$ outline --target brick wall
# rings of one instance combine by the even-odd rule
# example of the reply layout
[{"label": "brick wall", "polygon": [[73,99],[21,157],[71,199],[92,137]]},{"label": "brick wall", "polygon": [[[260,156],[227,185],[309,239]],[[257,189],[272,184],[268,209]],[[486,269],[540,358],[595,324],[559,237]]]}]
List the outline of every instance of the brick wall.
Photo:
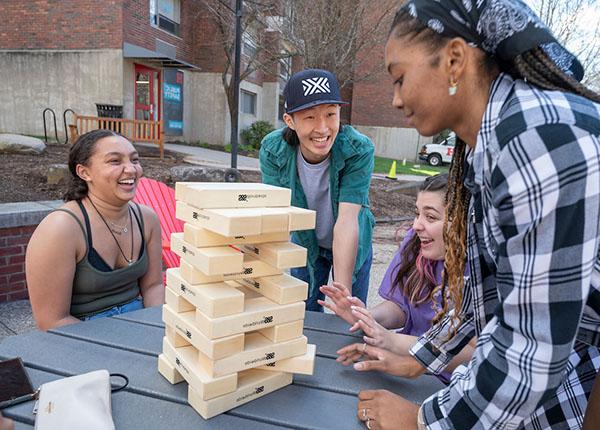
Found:
[{"label": "brick wall", "polygon": [[96,0],[21,0],[19,1],[0,1],[0,15],[2,22],[0,29],[0,49],[89,49],[122,48],[122,31],[123,27],[122,0],[104,0],[100,3]]},{"label": "brick wall", "polygon": [[0,303],[28,298],[28,294],[25,277],[25,253],[27,244],[36,226],[28,226],[5,228],[0,229]]},{"label": "brick wall", "polygon": [[199,3],[192,0],[181,0],[180,9],[180,34],[177,36],[151,25],[149,4],[149,0],[123,0],[123,18],[124,22],[123,33],[123,41],[143,47],[150,50],[156,50],[156,42],[157,38],[176,47],[177,58],[197,66],[199,49],[196,45],[201,32],[196,22],[200,9]]}]

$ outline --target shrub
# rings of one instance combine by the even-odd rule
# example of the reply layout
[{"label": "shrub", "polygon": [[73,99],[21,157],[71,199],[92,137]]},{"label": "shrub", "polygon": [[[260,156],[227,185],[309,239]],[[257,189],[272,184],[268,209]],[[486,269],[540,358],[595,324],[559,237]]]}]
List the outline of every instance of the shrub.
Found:
[{"label": "shrub", "polygon": [[275,129],[269,122],[265,121],[256,121],[248,128],[242,130],[241,135],[247,145],[257,150],[260,149],[260,145],[263,138],[269,133]]}]

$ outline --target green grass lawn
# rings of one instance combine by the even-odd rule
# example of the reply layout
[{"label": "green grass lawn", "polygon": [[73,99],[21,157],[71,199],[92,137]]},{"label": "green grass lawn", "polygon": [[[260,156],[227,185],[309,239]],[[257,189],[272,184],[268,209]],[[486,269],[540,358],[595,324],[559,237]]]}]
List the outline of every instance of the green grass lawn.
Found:
[{"label": "green grass lawn", "polygon": [[[448,166],[436,167],[431,166],[425,162],[413,163],[407,161],[406,165],[402,165],[402,160],[396,160],[396,174],[420,175],[425,176],[431,176],[440,173],[448,173]],[[375,162],[374,173],[388,174],[391,166],[394,160],[386,158],[375,156]],[[421,167],[413,167],[418,165]]]}]

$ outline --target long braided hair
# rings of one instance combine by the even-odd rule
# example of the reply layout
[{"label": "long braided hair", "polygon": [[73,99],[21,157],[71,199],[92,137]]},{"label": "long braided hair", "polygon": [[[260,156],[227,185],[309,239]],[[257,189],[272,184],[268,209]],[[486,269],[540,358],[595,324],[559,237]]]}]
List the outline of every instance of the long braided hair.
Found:
[{"label": "long braided hair", "polygon": [[[434,323],[440,321],[454,307],[454,311],[449,336],[453,335],[462,315],[462,303],[467,246],[466,242],[467,232],[467,225],[470,195],[463,182],[465,171],[466,143],[457,136],[453,159],[451,164],[446,195],[446,208],[443,233],[446,248],[443,279],[442,283],[438,288],[442,293],[438,295],[435,290],[431,295],[441,297],[440,310],[434,319]],[[521,79],[542,89],[563,91],[579,95],[596,102],[600,102],[600,96],[561,70],[541,48],[535,48],[516,57],[510,62],[500,62],[486,53],[482,66],[482,71],[490,76],[497,70],[510,74],[514,79]],[[389,37],[404,39],[409,43],[422,43],[432,55],[440,51],[450,39],[435,32],[410,15],[406,9],[400,8],[396,14],[391,27]],[[431,63],[432,67],[438,66],[439,62],[434,59]]]}]

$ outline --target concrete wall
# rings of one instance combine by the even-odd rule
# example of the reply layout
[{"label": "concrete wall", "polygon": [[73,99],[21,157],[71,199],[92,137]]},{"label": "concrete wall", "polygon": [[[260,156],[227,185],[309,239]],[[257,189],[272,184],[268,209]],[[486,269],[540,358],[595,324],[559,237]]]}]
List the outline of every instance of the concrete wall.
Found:
[{"label": "concrete wall", "polygon": [[262,87],[263,101],[263,108],[261,114],[261,119],[268,122],[275,127],[279,126],[278,125],[278,118],[279,102],[280,86],[278,82],[265,82]]},{"label": "concrete wall", "polygon": [[[109,50],[79,51],[0,51],[0,132],[6,132],[36,135],[43,135],[42,111],[47,107],[52,108],[56,113],[60,139],[64,135],[62,115],[65,109],[70,108],[79,114],[87,114],[96,115],[95,103],[123,104],[123,67],[122,52],[119,48]],[[48,116],[50,130],[52,128],[50,114]]]},{"label": "concrete wall", "polygon": [[354,127],[362,133],[370,137],[375,146],[375,155],[398,160],[406,159],[409,161],[418,161],[418,152],[424,144],[431,143],[432,137],[424,137],[418,134],[415,129],[403,128],[381,127],[354,125]]},{"label": "concrete wall", "polygon": [[222,145],[229,141],[229,130],[225,124],[229,122],[227,104],[220,73],[203,73],[184,71],[184,134],[183,139],[187,141],[199,141]]}]

